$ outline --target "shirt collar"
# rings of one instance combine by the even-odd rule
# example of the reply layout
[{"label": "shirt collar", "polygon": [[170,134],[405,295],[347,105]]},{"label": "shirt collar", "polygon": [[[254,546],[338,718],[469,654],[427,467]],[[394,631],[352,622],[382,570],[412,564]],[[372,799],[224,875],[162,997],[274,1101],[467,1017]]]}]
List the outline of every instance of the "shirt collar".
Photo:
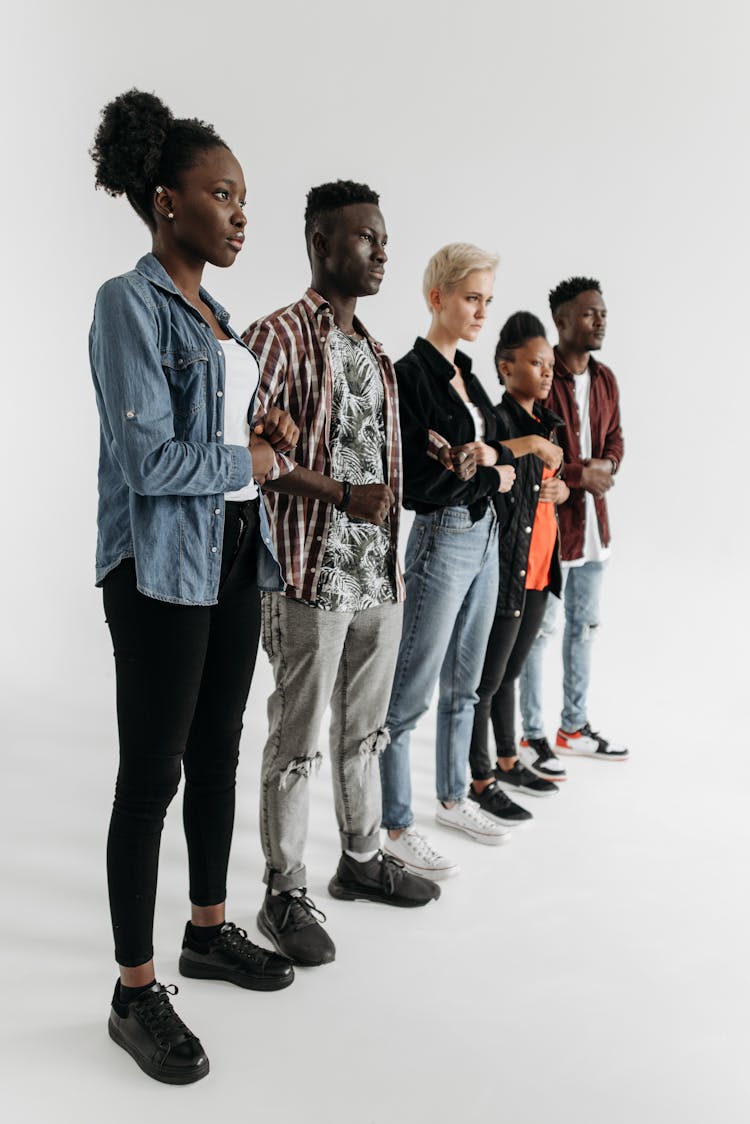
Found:
[{"label": "shirt collar", "polygon": [[[176,286],[170,276],[155,256],[149,252],[137,262],[135,270],[157,287],[181,299],[189,308],[193,308]],[[229,313],[201,286],[199,291],[201,297],[210,308],[218,320],[225,325],[229,319]],[[197,309],[192,310],[200,315]]]},{"label": "shirt collar", "polygon": [[[556,414],[539,401],[535,401],[533,407],[533,418],[544,428],[550,432],[559,426],[564,424],[563,419]],[[528,424],[533,420],[523,407],[506,391],[501,400],[501,404],[520,421]]]},{"label": "shirt collar", "polygon": [[[328,300],[310,286],[303,295],[301,302],[312,316],[328,321],[327,326],[328,332],[335,324],[333,317],[333,309]],[[353,319],[353,326],[358,333],[364,337],[375,351],[382,353],[384,348],[381,343],[374,339],[356,315]]]},{"label": "shirt collar", "polygon": [[[441,378],[448,382],[455,377],[454,364],[449,361],[426,338],[418,337],[414,344],[414,350],[424,362],[431,374]],[[455,364],[465,379],[472,377],[472,362],[469,356],[460,351],[456,351],[455,358]]]},{"label": "shirt collar", "polygon": [[[555,345],[554,352],[555,357],[554,370],[555,377],[563,377],[571,380],[576,377],[567,366],[559,354],[558,347]],[[601,365],[591,353],[587,369],[592,376],[600,373]]]}]

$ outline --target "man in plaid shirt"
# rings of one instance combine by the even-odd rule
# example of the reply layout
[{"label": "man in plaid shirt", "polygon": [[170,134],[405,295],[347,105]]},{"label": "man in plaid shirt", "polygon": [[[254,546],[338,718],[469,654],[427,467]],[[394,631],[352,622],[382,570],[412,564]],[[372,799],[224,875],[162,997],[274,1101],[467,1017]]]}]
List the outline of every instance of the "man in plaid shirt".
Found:
[{"label": "man in plaid shirt", "polygon": [[[279,561],[288,584],[285,593],[263,595],[263,645],[275,672],[275,689],[269,701],[269,734],[263,757],[261,788],[261,830],[267,891],[258,919],[260,929],[280,951],[299,964],[314,965],[333,961],[336,950],[306,889],[304,854],[308,822],[310,774],[319,761],[318,732],[327,705],[331,708],[330,744],[335,807],[343,853],[328,891],[343,900],[366,899],[399,906],[421,906],[440,895],[436,884],[414,876],[380,851],[381,794],[378,758],[388,741],[385,717],[400,639],[404,587],[397,556],[401,469],[397,389],[392,363],[355,315],[357,298],[377,294],[384,277],[387,237],[378,195],[365,185],[340,180],[309,191],[304,228],[312,271],[311,286],[299,301],[252,324],[243,337],[259,359],[261,375],[258,396],[261,411],[283,407],[300,426],[294,457],[302,483],[310,472],[330,478],[328,503],[315,485],[307,495],[288,495],[282,477],[265,483]],[[280,460],[279,473],[289,470]]]}]

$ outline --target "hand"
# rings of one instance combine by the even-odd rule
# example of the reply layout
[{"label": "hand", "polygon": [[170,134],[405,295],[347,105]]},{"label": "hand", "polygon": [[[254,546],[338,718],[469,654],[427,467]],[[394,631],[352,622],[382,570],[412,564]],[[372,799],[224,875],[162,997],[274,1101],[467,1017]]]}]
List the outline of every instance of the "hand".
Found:
[{"label": "hand", "polygon": [[476,460],[477,465],[488,467],[496,467],[498,459],[498,454],[497,450],[481,441],[475,441],[466,444],[460,447],[462,449],[473,454]]},{"label": "hand", "polygon": [[389,511],[395,504],[395,497],[389,486],[382,484],[352,485],[350,501],[346,509],[346,513],[349,517],[362,520],[375,525],[381,525],[386,521]]},{"label": "hand", "polygon": [[252,459],[253,477],[258,484],[262,485],[275,463],[275,456],[273,447],[265,439],[258,436],[254,432],[250,434],[249,447]]},{"label": "hand", "polygon": [[591,493],[597,498],[602,498],[614,484],[612,473],[612,463],[608,460],[593,458],[583,467],[581,480],[583,488]]},{"label": "hand", "polygon": [[470,479],[475,475],[477,466],[474,454],[469,450],[469,446],[456,446],[452,447],[446,445],[439,450],[437,459],[444,468],[455,473],[460,480],[464,481]]},{"label": "hand", "polygon": [[499,478],[498,492],[502,493],[506,493],[510,491],[515,481],[516,474],[515,467],[511,465],[495,465],[495,470],[498,474]]},{"label": "hand", "polygon": [[541,459],[544,465],[555,473],[559,469],[563,459],[563,452],[561,447],[538,435],[535,442],[534,454]]},{"label": "hand", "polygon": [[563,480],[558,477],[545,479],[541,484],[539,496],[539,501],[548,503],[559,504],[564,503],[568,498],[570,494],[570,490]]},{"label": "hand", "polygon": [[262,435],[278,452],[287,452],[296,445],[299,437],[299,428],[288,412],[274,406],[270,408],[261,418],[257,419],[253,427],[253,432],[257,435]]}]

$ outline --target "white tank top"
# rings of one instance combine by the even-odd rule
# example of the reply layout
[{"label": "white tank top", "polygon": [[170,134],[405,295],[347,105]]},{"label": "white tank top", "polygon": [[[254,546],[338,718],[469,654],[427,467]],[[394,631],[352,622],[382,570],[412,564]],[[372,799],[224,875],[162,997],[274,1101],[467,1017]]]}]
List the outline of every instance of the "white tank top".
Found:
[{"label": "white tank top", "polygon": [[[259,383],[259,371],[257,361],[253,354],[233,339],[219,341],[225,357],[224,418],[223,443],[247,447],[249,443],[250,429],[248,414],[250,403]],[[258,488],[254,480],[241,489],[225,493],[225,500],[242,501],[257,498]]]}]

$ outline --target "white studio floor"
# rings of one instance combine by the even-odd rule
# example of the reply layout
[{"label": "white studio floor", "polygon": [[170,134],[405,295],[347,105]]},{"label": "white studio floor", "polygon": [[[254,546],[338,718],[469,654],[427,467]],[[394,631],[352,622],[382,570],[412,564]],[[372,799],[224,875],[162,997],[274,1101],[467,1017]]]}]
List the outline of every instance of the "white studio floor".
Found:
[{"label": "white studio floor", "polygon": [[[675,725],[673,708],[655,691],[644,709],[631,685],[659,675],[664,658],[647,649],[629,681],[596,673],[597,717],[607,714],[606,732],[629,740],[634,752],[626,765],[570,760],[568,781],[557,797],[526,801],[536,818],[503,848],[484,848],[432,825],[432,718],[428,715],[412,741],[417,822],[461,862],[462,875],[444,884],[442,900],[416,912],[332,901],[325,890],[338,856],[327,764],[315,785],[309,846],[310,894],[325,911],[339,951],[335,965],[298,971],[294,986],[278,994],[249,993],[225,984],[180,980],[176,968],[185,913],[186,867],[178,797],[170,811],[163,844],[157,917],[157,965],[161,980],[179,983],[178,1010],[201,1038],[211,1059],[211,1075],[194,1087],[174,1088],[152,1083],[106,1036],[106,1022],[113,978],[102,852],[115,770],[111,661],[103,635],[101,671],[87,682],[88,701],[52,702],[36,717],[33,733],[17,734],[4,823],[12,844],[5,855],[2,1118],[15,1124],[240,1120],[322,1124],[496,1120],[522,1124],[745,1124],[750,1117],[750,1073],[746,1062],[747,894],[739,857],[747,853],[746,783],[727,766],[727,749],[707,746],[702,723]],[[261,858],[257,837],[257,776],[270,672],[261,654],[246,723],[230,884],[230,917],[258,937],[253,921],[261,896]],[[617,665],[614,637],[601,635],[596,668]],[[683,696],[699,690],[700,667]],[[550,718],[557,699],[550,667]],[[614,606],[623,626],[628,609]]]}]

